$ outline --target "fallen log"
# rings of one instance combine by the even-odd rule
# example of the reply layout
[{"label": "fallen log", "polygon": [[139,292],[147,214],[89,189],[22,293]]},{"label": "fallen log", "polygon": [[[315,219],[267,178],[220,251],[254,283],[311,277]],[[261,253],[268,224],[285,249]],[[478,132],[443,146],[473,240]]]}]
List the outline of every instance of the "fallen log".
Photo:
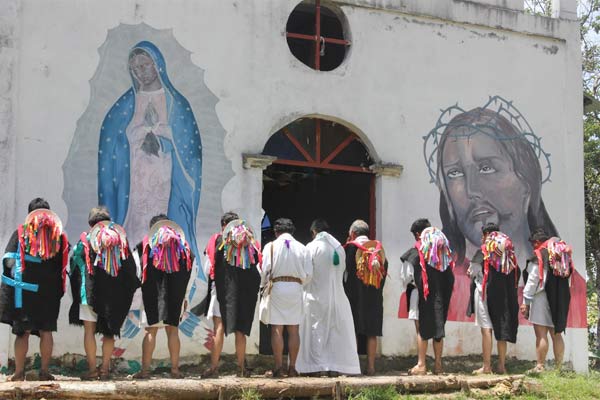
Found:
[{"label": "fallen log", "polygon": [[264,398],[328,397],[338,400],[346,397],[349,392],[356,392],[368,387],[385,387],[392,386],[402,393],[431,393],[472,389],[485,389],[503,382],[511,383],[523,379],[523,375],[477,377],[450,375],[434,376],[392,376],[325,378],[304,378],[270,379],[260,378],[240,379],[233,377],[224,377],[220,379],[206,380],[187,379],[183,380],[160,379],[141,381],[88,382],[70,381],[40,382],[12,382],[0,383],[0,399],[69,399],[142,400],[147,399],[168,400],[209,399],[226,400],[239,398],[243,390],[255,390]]}]

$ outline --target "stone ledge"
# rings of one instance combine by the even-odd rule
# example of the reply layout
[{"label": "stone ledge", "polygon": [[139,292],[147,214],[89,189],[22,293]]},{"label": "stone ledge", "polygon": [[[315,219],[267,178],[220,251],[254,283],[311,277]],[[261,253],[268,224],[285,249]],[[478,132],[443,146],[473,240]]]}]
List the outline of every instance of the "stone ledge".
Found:
[{"label": "stone ledge", "polygon": [[242,154],[243,164],[243,168],[245,169],[258,168],[262,170],[266,169],[269,165],[270,166],[278,157],[259,154],[251,154],[246,153]]}]

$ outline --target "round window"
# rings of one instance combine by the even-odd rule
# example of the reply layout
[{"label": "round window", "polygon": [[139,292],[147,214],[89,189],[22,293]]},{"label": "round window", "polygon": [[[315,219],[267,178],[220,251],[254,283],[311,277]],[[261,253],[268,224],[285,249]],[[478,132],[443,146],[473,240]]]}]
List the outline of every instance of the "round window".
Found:
[{"label": "round window", "polygon": [[323,71],[331,71],[338,67],[345,59],[350,42],[346,37],[344,19],[342,10],[330,3],[322,4],[322,0],[305,0],[295,7],[287,21],[286,30],[287,43],[293,55],[304,64],[316,70]]}]

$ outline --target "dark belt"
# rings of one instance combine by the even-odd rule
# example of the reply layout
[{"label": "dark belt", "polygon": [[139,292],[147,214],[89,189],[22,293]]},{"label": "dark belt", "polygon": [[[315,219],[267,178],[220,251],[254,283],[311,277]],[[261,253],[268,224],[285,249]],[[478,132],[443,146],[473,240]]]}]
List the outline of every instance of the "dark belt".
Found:
[{"label": "dark belt", "polygon": [[289,276],[280,276],[272,279],[272,281],[273,283],[278,282],[295,282],[299,284],[302,284],[302,280],[300,278]]}]

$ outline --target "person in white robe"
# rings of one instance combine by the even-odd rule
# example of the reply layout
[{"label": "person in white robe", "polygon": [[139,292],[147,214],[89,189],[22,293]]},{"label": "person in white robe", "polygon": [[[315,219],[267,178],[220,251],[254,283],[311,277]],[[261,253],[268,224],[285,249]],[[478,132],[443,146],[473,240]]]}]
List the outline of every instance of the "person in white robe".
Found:
[{"label": "person in white robe", "polygon": [[361,374],[351,308],[343,286],[343,277],[345,270],[345,252],[339,241],[327,232],[329,227],[326,221],[318,219],[311,224],[311,233],[314,239],[306,246],[310,254],[313,268],[313,276],[310,282],[305,286],[304,295],[304,302],[305,312],[303,321],[300,325],[300,350],[296,367],[299,373],[308,373],[327,372],[334,376],[339,373],[346,374]]},{"label": "person in white robe", "polygon": [[289,355],[288,376],[292,377],[297,376],[296,363],[300,345],[299,326],[303,319],[303,288],[311,279],[313,267],[308,251],[304,245],[294,239],[295,226],[291,220],[286,218],[279,218],[274,224],[275,240],[264,246],[261,276],[261,287],[266,287],[270,297],[269,307],[266,318],[261,321],[271,325],[271,341],[274,357],[275,367],[271,373],[272,377],[280,377],[284,376],[283,363],[283,329],[287,329]]},{"label": "person in white robe", "polygon": [[[541,252],[545,252],[545,259],[548,260],[548,246],[547,242],[550,238],[543,229],[538,229],[531,234],[530,241],[536,253],[540,253],[543,265],[543,274],[541,278],[539,265],[540,260],[536,254],[528,260],[526,268],[527,276],[523,292],[523,303],[520,308],[521,313],[533,324],[536,337],[536,366],[528,372],[535,373],[544,372],[546,357],[549,349],[548,332],[552,340],[556,368],[561,368],[564,352],[564,341],[562,335],[565,326],[556,328],[546,290],[547,279],[553,272],[549,270],[547,263],[542,256]],[[568,304],[563,310],[568,313]],[[566,315],[561,319],[566,322]],[[551,277],[556,281],[557,277]]]}]

